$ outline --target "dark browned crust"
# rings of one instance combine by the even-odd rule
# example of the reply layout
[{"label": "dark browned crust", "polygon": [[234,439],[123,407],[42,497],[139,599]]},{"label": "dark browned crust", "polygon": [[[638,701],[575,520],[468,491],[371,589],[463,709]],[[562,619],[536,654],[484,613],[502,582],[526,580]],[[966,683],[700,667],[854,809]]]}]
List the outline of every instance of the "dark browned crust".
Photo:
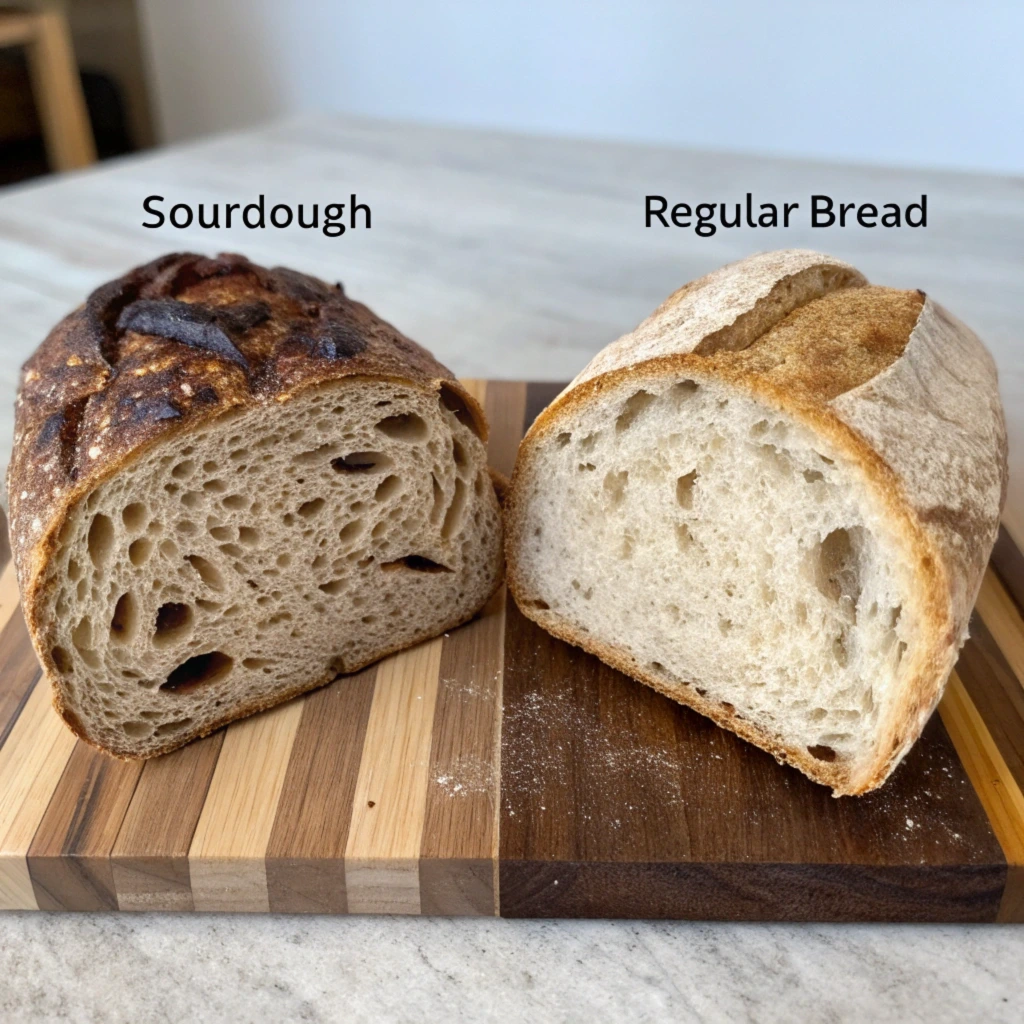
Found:
[{"label": "dark browned crust", "polygon": [[[59,675],[44,641],[38,614],[46,599],[46,568],[70,513],[79,500],[153,446],[234,410],[275,406],[308,389],[343,379],[391,380],[434,393],[486,442],[486,421],[480,405],[432,355],[336,286],[286,268],[265,269],[234,253],[211,258],[189,253],[166,255],[100,287],[52,330],[23,368],[16,405],[14,446],[7,478],[11,542],[28,630],[50,681]],[[78,736],[89,740],[59,699],[55,685],[55,706]],[[280,702],[287,694],[231,714],[218,725]],[[296,691],[301,693],[330,681],[324,678]]]}]

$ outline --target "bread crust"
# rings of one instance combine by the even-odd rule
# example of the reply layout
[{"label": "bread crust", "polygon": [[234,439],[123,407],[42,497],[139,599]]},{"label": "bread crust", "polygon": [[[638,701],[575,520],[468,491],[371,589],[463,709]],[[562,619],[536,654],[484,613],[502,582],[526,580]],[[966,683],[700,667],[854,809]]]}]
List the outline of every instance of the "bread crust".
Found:
[{"label": "bread crust", "polygon": [[[52,330],[23,368],[16,403],[14,444],[7,479],[11,546],[29,635],[52,687],[55,708],[79,737],[91,742],[60,697],[57,668],[44,641],[40,613],[53,587],[45,572],[72,509],[102,482],[124,470],[151,448],[229,413],[288,402],[309,389],[344,379],[386,380],[436,394],[485,441],[488,433],[480,403],[432,355],[345,293],[343,288],[285,268],[265,269],[234,253],[211,258],[186,252],[160,257],[97,289]],[[228,715],[221,724],[288,699],[277,696]],[[326,683],[327,677],[294,690],[298,694]],[[172,740],[160,753],[179,747],[186,741]]]},{"label": "bread crust", "polygon": [[[887,345],[888,363],[865,379],[864,362],[835,363],[826,352],[832,342],[828,324],[816,323],[785,357],[796,362],[781,382],[771,371],[733,355],[749,350],[789,313],[808,302],[845,289],[867,289],[864,276],[829,257],[799,250],[755,256],[717,271],[679,291],[635,331],[607,347],[535,421],[521,446],[505,504],[508,586],[524,614],[554,634],[709,717],[841,795],[861,794],[880,786],[916,740],[938,702],[967,631],[969,617],[995,537],[1007,487],[1006,435],[994,364],[978,337],[920,292],[919,312],[902,345]],[[863,765],[821,761],[703,697],[690,685],[656,676],[622,652],[581,632],[554,611],[536,606],[517,567],[517,548],[524,515],[521,485],[541,444],[560,430],[575,411],[612,389],[667,378],[717,381],[799,421],[844,454],[857,471],[915,568],[917,615],[924,632],[899,694],[883,711],[873,756]],[[914,468],[924,459],[952,449],[959,474]],[[866,293],[836,306],[870,305],[875,300]],[[889,305],[907,301],[908,293],[893,292]]]}]

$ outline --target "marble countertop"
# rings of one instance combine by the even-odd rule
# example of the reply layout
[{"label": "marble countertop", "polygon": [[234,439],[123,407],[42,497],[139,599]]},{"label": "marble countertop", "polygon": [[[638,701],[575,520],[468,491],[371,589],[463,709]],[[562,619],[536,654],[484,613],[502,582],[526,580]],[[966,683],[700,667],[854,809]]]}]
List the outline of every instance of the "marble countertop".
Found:
[{"label": "marble countertop", "polygon": [[[109,163],[90,171],[0,191],[0,308],[5,313],[0,363],[0,461],[7,461],[17,368],[55,322],[99,282],[170,249],[238,250],[259,262],[288,265],[346,283],[347,292],[371,305],[464,377],[568,379],[602,346],[637,323],[681,283],[752,250],[810,246],[849,260],[877,282],[926,290],[977,330],[996,356],[1010,429],[1011,481],[1006,520],[1017,540],[1024,540],[1024,362],[1020,331],[1024,320],[1024,191],[1020,180],[932,171],[890,170],[424,127],[321,115]],[[1024,929],[1008,926],[861,926],[142,915],[54,915],[0,914],[0,1019],[147,1021],[202,1020],[594,1020],[1020,1020]],[[722,231],[703,239],[684,229],[644,228],[644,196],[656,192],[675,202],[736,201],[748,191],[759,202],[807,201],[816,192],[846,201],[911,202],[928,193],[929,228],[921,230],[791,228]],[[351,192],[372,208],[372,228],[330,238],[310,230],[145,230],[142,200],[157,193],[172,203],[251,202],[262,192],[268,204],[348,202]]]}]

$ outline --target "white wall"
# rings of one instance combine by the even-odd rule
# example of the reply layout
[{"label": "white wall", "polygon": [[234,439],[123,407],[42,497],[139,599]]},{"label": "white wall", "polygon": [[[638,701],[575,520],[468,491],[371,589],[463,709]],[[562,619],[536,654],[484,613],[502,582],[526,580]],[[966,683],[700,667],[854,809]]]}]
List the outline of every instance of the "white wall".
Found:
[{"label": "white wall", "polygon": [[1024,34],[1024,3],[939,0],[859,0],[854,4],[809,0],[765,4],[756,0],[697,3],[645,0],[614,4],[564,0],[524,0],[501,5],[454,0],[343,0],[142,0],[164,138],[170,141],[255,124],[284,114],[320,108],[396,118],[868,162],[1024,172],[1024,80],[1019,48]]}]

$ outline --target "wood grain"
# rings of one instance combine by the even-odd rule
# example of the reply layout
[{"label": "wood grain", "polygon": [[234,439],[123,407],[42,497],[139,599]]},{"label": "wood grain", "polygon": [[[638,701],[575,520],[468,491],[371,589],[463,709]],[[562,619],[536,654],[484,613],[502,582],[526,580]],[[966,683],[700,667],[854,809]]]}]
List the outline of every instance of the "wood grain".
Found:
[{"label": "wood grain", "polygon": [[39,910],[118,910],[111,853],[143,767],[142,763],[117,761],[79,741],[75,746],[28,850],[28,866]]},{"label": "wood grain", "polygon": [[345,867],[349,912],[420,914],[419,862],[428,787],[432,730],[436,707],[442,640],[437,638],[386,659],[379,664],[354,797],[352,818],[345,853]]},{"label": "wood grain", "polygon": [[1004,852],[1008,866],[1007,881],[998,914],[999,921],[1024,921],[1024,796],[994,741],[984,720],[971,699],[958,674],[953,672],[939,708],[941,717],[954,742],[961,760],[983,805]]},{"label": "wood grain", "polygon": [[41,684],[34,686],[0,752],[0,909],[37,909],[38,905],[28,868],[27,857],[33,837],[77,741],[52,709],[48,685]]},{"label": "wood grain", "polygon": [[188,856],[194,910],[217,911],[269,911],[265,856],[305,698],[296,699],[228,727]]},{"label": "wood grain", "polygon": [[279,808],[266,852],[266,870],[270,910],[283,912],[348,913],[344,859],[358,774],[378,669],[373,666],[357,674],[341,678],[306,698],[279,800]]},{"label": "wood grain", "polygon": [[991,568],[985,573],[976,605],[976,621],[983,621],[987,630],[995,641],[1018,681],[1024,686],[1024,624],[1019,607],[1011,597]]},{"label": "wood grain", "polygon": [[222,730],[179,750],[145,763],[111,853],[113,878],[119,910],[194,911],[188,860],[189,849],[200,817],[226,731]]}]

